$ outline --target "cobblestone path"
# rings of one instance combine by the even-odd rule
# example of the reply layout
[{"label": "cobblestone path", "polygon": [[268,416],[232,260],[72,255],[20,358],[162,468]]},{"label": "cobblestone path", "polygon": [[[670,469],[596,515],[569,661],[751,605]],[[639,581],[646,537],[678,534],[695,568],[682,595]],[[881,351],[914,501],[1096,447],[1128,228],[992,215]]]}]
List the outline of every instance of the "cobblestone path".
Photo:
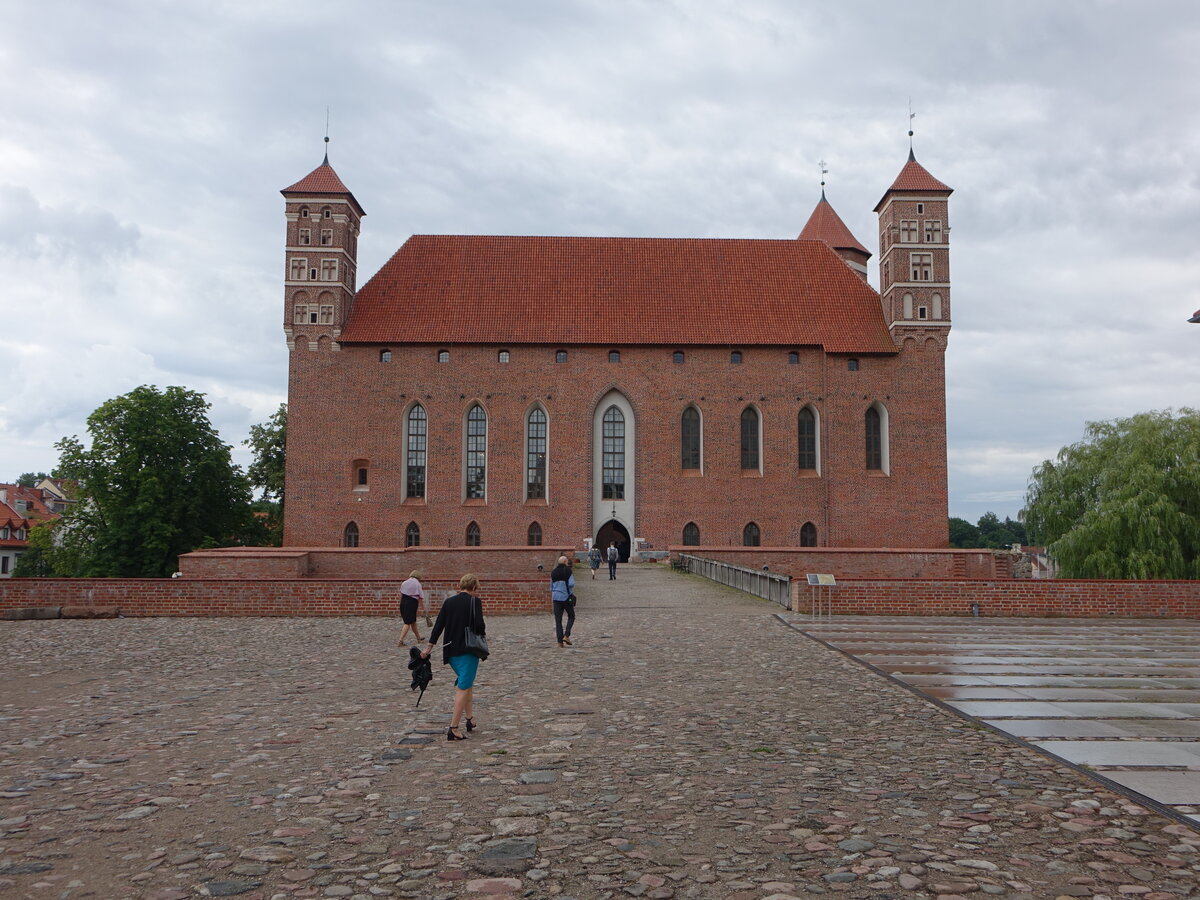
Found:
[{"label": "cobblestone path", "polygon": [[551,616],[489,619],[493,657],[482,665],[476,691],[477,732],[460,744],[444,741],[453,678],[441,664],[421,708],[415,710],[396,622],[366,619],[40,621],[3,624],[0,634],[0,896],[49,898],[350,897],[704,898],[762,900],[830,894],[854,898],[1141,898],[1200,898],[1200,833],[1143,810],[1045,758],[951,715],[778,622],[774,605],[663,568],[622,566],[618,581],[579,579],[579,615],[573,648],[555,647]]}]

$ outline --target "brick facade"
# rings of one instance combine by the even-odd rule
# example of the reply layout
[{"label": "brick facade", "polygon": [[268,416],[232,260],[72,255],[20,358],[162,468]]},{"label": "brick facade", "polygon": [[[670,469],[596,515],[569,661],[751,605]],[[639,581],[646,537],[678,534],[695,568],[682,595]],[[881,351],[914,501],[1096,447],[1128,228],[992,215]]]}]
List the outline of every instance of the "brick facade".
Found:
[{"label": "brick facade", "polygon": [[[352,523],[360,547],[404,547],[409,526],[417,528],[421,546],[462,547],[473,522],[483,546],[525,544],[535,523],[544,542],[579,547],[613,518],[626,533],[658,550],[684,541],[684,527],[694,523],[705,545],[740,546],[748,523],[756,524],[763,546],[801,546],[803,527],[823,547],[946,547],[948,535],[944,353],[949,322],[948,250],[942,243],[933,248],[946,321],[896,322],[877,293],[868,305],[887,347],[864,340],[865,353],[793,341],[784,333],[777,343],[739,342],[740,324],[755,315],[754,308],[727,311],[714,343],[597,344],[578,339],[560,342],[552,324],[545,326],[545,343],[466,341],[458,331],[442,342],[343,342],[343,327],[354,331],[354,255],[362,208],[326,164],[285,192],[288,223],[285,326],[290,352],[285,546],[339,546]],[[630,411],[627,498],[613,505],[602,502],[598,419],[616,395]],[[466,417],[476,404],[487,415],[486,497],[465,499]],[[546,414],[548,432],[546,498],[526,499],[526,423],[535,408]],[[407,497],[406,422],[417,403],[427,422],[424,497]],[[702,423],[702,467],[685,471],[681,459],[681,417],[688,406],[699,410]],[[818,417],[818,470],[800,469],[798,416],[807,407]],[[759,415],[761,433],[759,466],[742,469],[740,418],[749,407]],[[881,470],[867,468],[865,422],[870,407],[882,413],[885,451]],[[328,206],[333,246],[314,249],[299,243],[299,228]],[[456,283],[457,272],[416,269],[387,272],[387,284],[428,283]],[[291,275],[324,276],[308,263],[321,256],[345,258],[336,283],[313,285]],[[892,217],[908,195],[894,186],[881,202],[881,233],[890,234]],[[642,318],[659,328],[652,296],[633,307],[613,306],[613,316]],[[710,284],[699,308],[725,310],[726,297]],[[834,260],[833,282],[852,270],[822,243],[807,242]],[[762,244],[776,256],[779,242],[746,242],[727,252],[753,253]],[[547,292],[544,306],[563,305],[551,286],[529,285],[527,293]],[[936,195],[937,214],[945,229],[946,196]],[[503,320],[506,310],[488,308],[479,314]],[[472,296],[460,296],[454,312],[471,307]],[[603,327],[587,340],[604,340]]]},{"label": "brick facade", "polygon": [[683,553],[758,570],[767,567],[772,573],[787,574],[803,583],[807,573],[832,574],[839,582],[849,579],[915,579],[955,578],[960,579],[1008,579],[1013,577],[1013,556],[1007,552],[975,549],[896,550],[878,549],[763,547],[752,548],[692,547],[670,547],[673,556]]}]

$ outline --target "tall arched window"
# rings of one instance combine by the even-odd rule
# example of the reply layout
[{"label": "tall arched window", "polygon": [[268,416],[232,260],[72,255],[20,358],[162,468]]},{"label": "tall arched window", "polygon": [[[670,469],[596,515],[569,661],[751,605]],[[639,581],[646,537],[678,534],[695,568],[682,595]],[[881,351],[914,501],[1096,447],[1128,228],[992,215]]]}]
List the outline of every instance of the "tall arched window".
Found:
[{"label": "tall arched window", "polygon": [[695,407],[690,406],[682,412],[681,423],[681,465],[684,470],[699,470],[701,466],[701,420],[699,412]]},{"label": "tall arched window", "polygon": [[544,410],[537,406],[528,413],[526,425],[526,499],[546,499],[547,454],[547,445],[548,437],[547,416]]},{"label": "tall arched window", "polygon": [[683,528],[683,545],[688,546],[699,546],[700,542],[700,535],[698,527],[694,522],[690,522]]},{"label": "tall arched window", "polygon": [[405,537],[406,547],[416,547],[420,546],[420,529],[416,522],[409,522],[405,532]]},{"label": "tall arched window", "polygon": [[807,406],[800,410],[798,417],[798,457],[799,469],[816,471],[817,467],[817,421],[815,413],[811,408]]},{"label": "tall arched window", "polygon": [[602,465],[603,484],[602,495],[604,500],[623,500],[625,496],[625,419],[620,409],[615,405],[609,407],[604,414],[602,425],[603,454]]},{"label": "tall arched window", "polygon": [[802,527],[800,533],[800,546],[805,547],[813,547],[817,546],[817,531],[815,526],[811,521],[805,523]]},{"label": "tall arched window", "polygon": [[410,409],[407,416],[405,457],[406,469],[406,498],[423,499],[426,495],[427,415],[423,406],[418,403]]},{"label": "tall arched window", "polygon": [[345,527],[343,537],[343,547],[359,547],[359,529],[355,522],[350,522]]},{"label": "tall arched window", "polygon": [[466,533],[466,546],[481,546],[481,532],[477,523],[473,521],[467,526]]},{"label": "tall arched window", "polygon": [[470,499],[484,499],[486,495],[487,453],[487,415],[479,404],[474,404],[467,413],[466,444],[465,498]]},{"label": "tall arched window", "polygon": [[541,526],[536,522],[532,522],[528,528],[527,533],[527,544],[530,546],[541,546],[542,542],[542,531]]},{"label": "tall arched window", "polygon": [[867,470],[883,470],[883,445],[881,417],[878,409],[872,406],[865,412],[865,461]]},{"label": "tall arched window", "polygon": [[761,542],[761,534],[759,528],[756,523],[750,522],[743,528],[743,546],[760,546]]},{"label": "tall arched window", "polygon": [[759,413],[752,407],[748,407],[741,413],[741,469],[746,470],[758,470],[760,466],[759,441]]}]

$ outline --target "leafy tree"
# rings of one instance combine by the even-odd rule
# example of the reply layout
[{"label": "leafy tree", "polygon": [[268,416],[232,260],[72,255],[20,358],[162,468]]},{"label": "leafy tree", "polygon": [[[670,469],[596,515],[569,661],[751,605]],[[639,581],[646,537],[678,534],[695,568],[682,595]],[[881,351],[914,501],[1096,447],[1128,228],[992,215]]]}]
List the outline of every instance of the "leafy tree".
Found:
[{"label": "leafy tree", "polygon": [[30,472],[21,474],[16,482],[17,485],[25,487],[33,487],[43,480],[51,476],[43,472],[36,473]]},{"label": "leafy tree", "polygon": [[14,577],[45,577],[57,574],[56,548],[54,544],[53,530],[58,520],[37,523],[30,528],[27,540],[27,547],[17,561],[12,573]]},{"label": "leafy tree", "polygon": [[265,542],[279,545],[282,541],[282,525],[285,489],[285,463],[287,408],[286,404],[281,404],[276,412],[263,424],[251,426],[249,439],[242,443],[251,448],[254,454],[254,462],[250,465],[247,473],[251,484],[261,491],[262,500],[255,505],[256,518],[265,528]]},{"label": "leafy tree", "polygon": [[1084,441],[1062,448],[1054,461],[1048,460],[1034,470],[1028,490],[1024,518],[1034,540],[1046,543],[1058,562],[1061,574],[1067,577],[1127,578],[1200,578],[1200,412],[1183,408],[1176,417],[1169,411],[1148,412],[1124,419],[1087,423]]},{"label": "leafy tree", "polygon": [[979,547],[981,539],[978,528],[962,518],[952,517],[949,520],[949,528],[950,546],[958,548],[972,548]]},{"label": "leafy tree", "polygon": [[162,577],[174,572],[179,555],[204,545],[243,542],[251,535],[250,490],[246,476],[231,462],[230,447],[222,442],[207,417],[209,405],[201,394],[179,387],[143,386],[101,405],[86,421],[92,444],[87,449],[77,437],[63,438],[56,446],[61,455],[56,473],[79,483],[79,501],[64,519],[58,556],[64,561],[57,574],[87,576]]}]

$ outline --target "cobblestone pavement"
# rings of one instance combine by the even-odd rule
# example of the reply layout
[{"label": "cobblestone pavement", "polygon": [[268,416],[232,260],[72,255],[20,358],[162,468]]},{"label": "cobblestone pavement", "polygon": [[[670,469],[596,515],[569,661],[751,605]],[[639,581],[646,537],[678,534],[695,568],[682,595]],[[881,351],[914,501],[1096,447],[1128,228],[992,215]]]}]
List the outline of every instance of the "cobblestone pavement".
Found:
[{"label": "cobblestone pavement", "polygon": [[854,898],[1079,897],[1200,898],[1200,835],[1099,788],[1081,775],[948,713],[780,623],[771,604],[663,568],[623,566],[615,583],[581,574],[575,647],[556,648],[551,616],[489,619],[493,657],[482,665],[476,691],[478,730],[464,743],[444,741],[453,679],[441,665],[420,709],[414,709],[397,622],[363,619],[41,621],[4,623],[0,636],[0,896],[41,898],[350,897],[704,898],[762,900],[831,894]]}]

